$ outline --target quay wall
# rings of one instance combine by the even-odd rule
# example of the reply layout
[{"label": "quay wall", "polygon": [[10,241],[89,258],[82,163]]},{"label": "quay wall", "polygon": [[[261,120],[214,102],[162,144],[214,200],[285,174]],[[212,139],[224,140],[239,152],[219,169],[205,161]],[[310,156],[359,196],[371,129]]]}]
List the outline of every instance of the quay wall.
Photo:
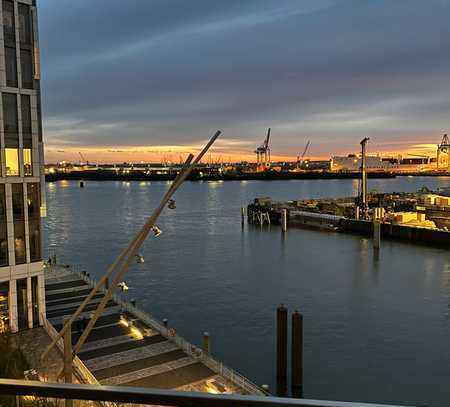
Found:
[{"label": "quay wall", "polygon": [[[381,226],[381,237],[386,238],[414,242],[441,247],[450,248],[450,233],[442,230],[412,227],[400,225],[383,223]],[[368,235],[373,235],[373,223],[369,221],[349,219],[346,218],[341,220],[340,225],[344,231]]]},{"label": "quay wall", "polygon": [[[288,209],[288,225],[301,227],[306,226],[319,228],[335,226],[342,232],[352,233],[373,236],[373,223],[370,221],[350,219],[345,217]],[[386,223],[381,223],[381,237],[394,240],[399,240],[439,247],[450,248],[450,232],[442,230],[415,227]],[[280,223],[281,215],[281,210],[272,206],[263,206],[250,204],[247,209],[248,218],[250,223],[254,223],[253,214],[259,212],[265,212],[269,214],[271,223]]]}]

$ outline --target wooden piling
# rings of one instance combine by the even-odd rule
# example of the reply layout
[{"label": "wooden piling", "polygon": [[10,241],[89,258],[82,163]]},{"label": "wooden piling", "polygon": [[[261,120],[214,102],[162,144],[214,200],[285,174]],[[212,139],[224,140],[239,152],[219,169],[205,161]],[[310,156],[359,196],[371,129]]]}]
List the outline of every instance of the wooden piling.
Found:
[{"label": "wooden piling", "polygon": [[294,311],[292,315],[292,326],[291,361],[291,380],[292,393],[293,397],[300,398],[303,396],[303,316],[298,311]]},{"label": "wooden piling", "polygon": [[285,380],[287,377],[287,330],[288,326],[287,319],[287,309],[282,303],[277,309],[277,379]]},{"label": "wooden piling", "polygon": [[242,207],[241,210],[241,221],[243,227],[245,223],[245,207]]},{"label": "wooden piling", "polygon": [[207,354],[209,355],[210,353],[210,337],[208,332],[204,332],[203,335],[203,351]]},{"label": "wooden piling", "polygon": [[[65,383],[72,384],[72,377],[73,373],[72,368],[72,329],[70,323],[69,326],[65,332],[63,337],[64,339],[64,353],[63,357],[64,361],[64,375]],[[65,399],[65,407],[73,407],[73,400]]]}]

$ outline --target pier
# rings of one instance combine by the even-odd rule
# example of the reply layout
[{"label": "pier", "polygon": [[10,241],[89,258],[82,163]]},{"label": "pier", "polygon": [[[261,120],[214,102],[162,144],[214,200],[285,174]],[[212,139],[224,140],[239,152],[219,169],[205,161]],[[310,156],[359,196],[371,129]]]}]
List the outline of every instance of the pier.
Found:
[{"label": "pier", "polygon": [[249,223],[262,226],[266,224],[279,224],[284,232],[291,227],[304,227],[339,232],[353,233],[370,236],[374,236],[374,229],[379,239],[386,239],[397,240],[448,248],[450,247],[450,231],[445,229],[423,227],[400,224],[396,224],[378,219],[370,220],[359,219],[354,216],[354,205],[351,198],[292,201],[283,202],[273,201],[267,197],[257,198],[247,206],[247,218]]},{"label": "pier", "polygon": [[[75,370],[79,372],[85,383],[96,384],[154,388],[229,394],[264,395],[264,391],[243,376],[224,365],[198,347],[189,343],[177,334],[175,328],[158,321],[129,303],[122,301],[117,295],[107,305],[104,314],[99,318],[74,362]],[[61,330],[64,319],[71,316],[96,283],[84,273],[76,272],[65,266],[53,266],[46,267],[46,301],[47,317],[45,328],[52,338]],[[72,342],[76,343],[82,332],[83,326],[104,296],[104,291],[100,291],[93,299],[72,327]]]}]

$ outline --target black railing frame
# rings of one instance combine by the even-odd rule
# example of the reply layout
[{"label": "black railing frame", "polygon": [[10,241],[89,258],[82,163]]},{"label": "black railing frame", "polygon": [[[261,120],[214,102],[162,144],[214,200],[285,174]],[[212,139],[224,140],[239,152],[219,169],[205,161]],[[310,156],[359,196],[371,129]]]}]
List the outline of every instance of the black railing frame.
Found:
[{"label": "black railing frame", "polygon": [[23,396],[33,396],[37,397],[112,402],[187,407],[237,407],[241,406],[250,407],[396,407],[386,405],[352,402],[326,401],[316,400],[255,396],[248,396],[232,394],[215,394],[170,390],[115,386],[100,386],[76,384],[50,383],[46,382],[14,380],[8,379],[0,379],[0,395]]}]

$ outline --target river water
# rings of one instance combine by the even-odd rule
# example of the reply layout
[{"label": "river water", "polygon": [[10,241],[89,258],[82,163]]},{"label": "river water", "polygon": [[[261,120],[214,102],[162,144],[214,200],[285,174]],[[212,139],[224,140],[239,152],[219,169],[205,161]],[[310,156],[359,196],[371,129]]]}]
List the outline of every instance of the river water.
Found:
[{"label": "river water", "polygon": [[[126,279],[130,289],[126,296],[137,301],[137,305],[158,318],[167,318],[182,336],[199,345],[203,331],[210,332],[213,355],[259,384],[267,383],[275,390],[275,309],[281,302],[291,310],[298,309],[304,314],[305,345],[304,366],[304,396],[308,398],[446,406],[450,404],[450,251],[383,240],[380,258],[375,260],[370,240],[364,237],[304,229],[290,229],[284,238],[278,226],[262,229],[248,225],[241,227],[240,208],[257,196],[269,196],[276,199],[349,196],[357,192],[357,180],[303,180],[290,181],[188,182],[176,193],[177,210],[165,210],[158,224],[164,233],[157,238],[150,236],[142,250],[146,263],[133,265]],[[75,182],[61,181],[47,184],[48,216],[44,223],[44,245],[51,248],[66,263],[79,265],[98,278],[140,228],[170,184],[165,182],[88,182],[83,190]],[[399,177],[395,179],[369,180],[369,188],[380,192],[399,191],[416,191],[424,185],[430,188],[450,185],[450,177]]]}]

